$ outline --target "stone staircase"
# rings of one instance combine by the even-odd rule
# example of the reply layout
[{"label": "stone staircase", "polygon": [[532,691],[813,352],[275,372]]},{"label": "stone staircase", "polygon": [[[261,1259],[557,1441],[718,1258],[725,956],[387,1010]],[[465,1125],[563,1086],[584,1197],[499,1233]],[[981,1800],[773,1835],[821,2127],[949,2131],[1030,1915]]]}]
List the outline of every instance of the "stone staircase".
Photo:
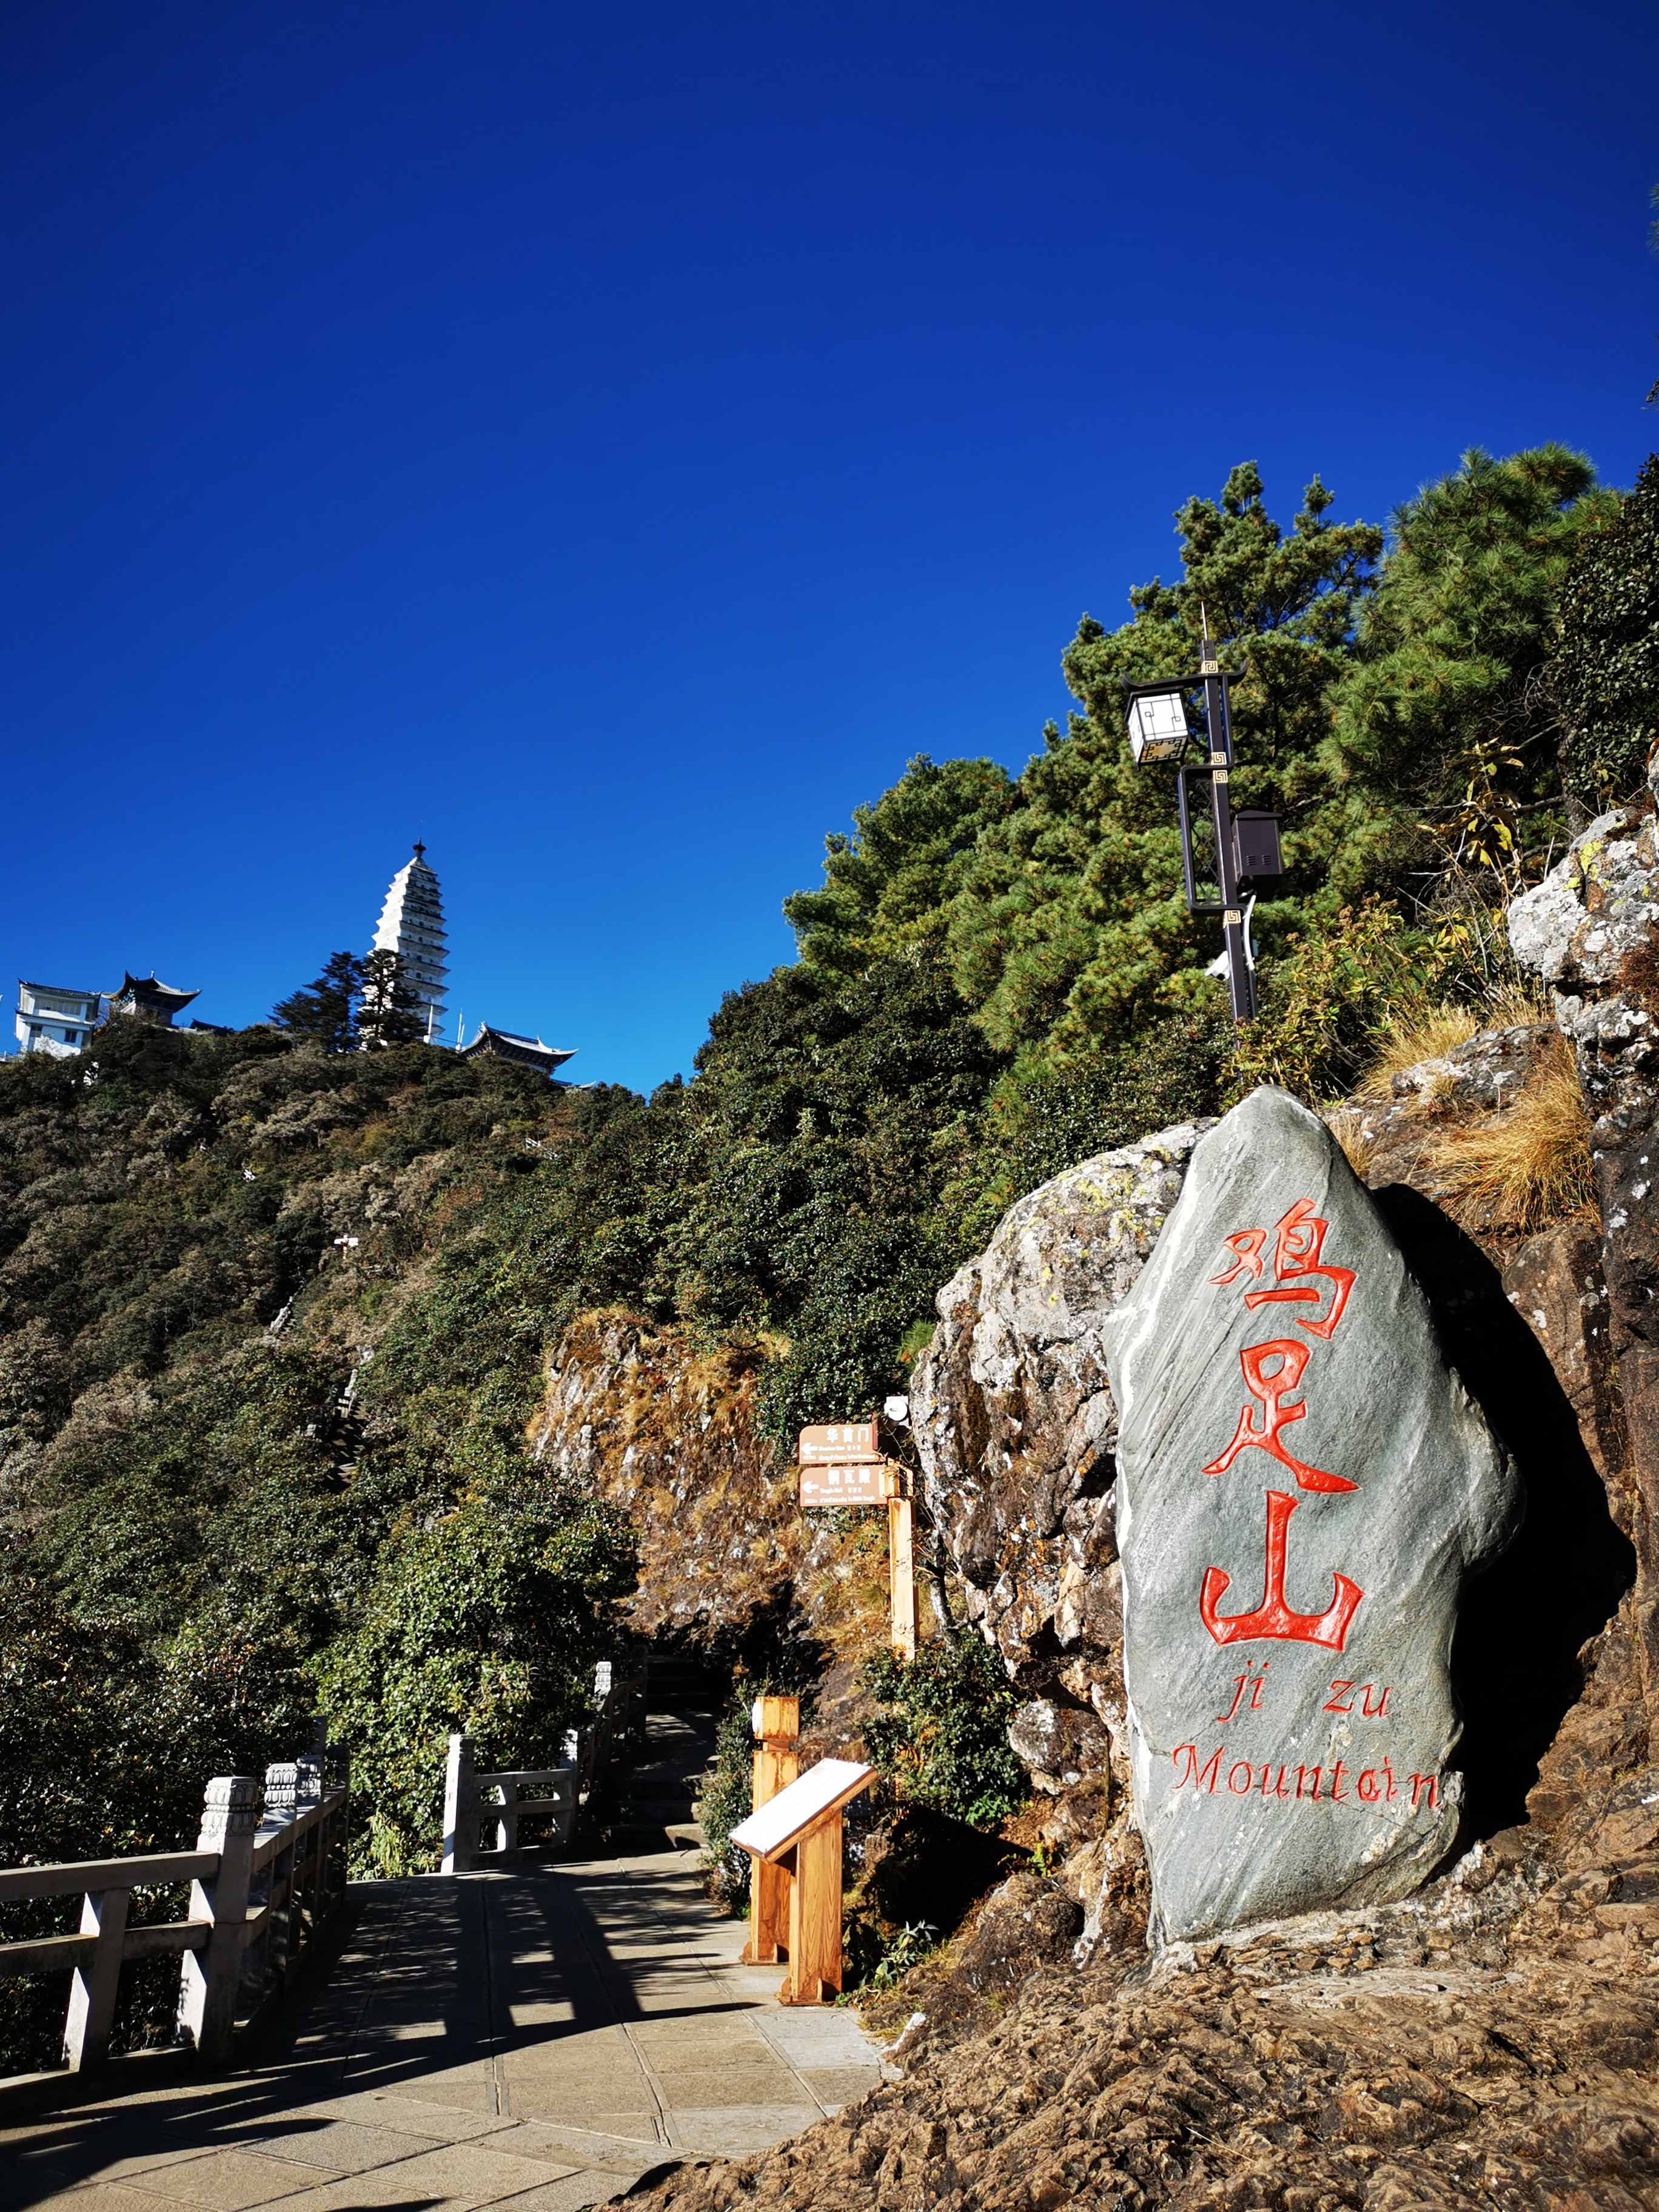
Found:
[{"label": "stone staircase", "polygon": [[604,1825],[611,1846],[623,1856],[642,1856],[671,1849],[697,1852],[704,1841],[696,1813],[703,1773],[713,1757],[717,1722],[725,1692],[724,1684],[700,1663],[676,1656],[653,1655],[648,1660],[647,1745],[642,1755],[617,1774],[615,1795]]}]

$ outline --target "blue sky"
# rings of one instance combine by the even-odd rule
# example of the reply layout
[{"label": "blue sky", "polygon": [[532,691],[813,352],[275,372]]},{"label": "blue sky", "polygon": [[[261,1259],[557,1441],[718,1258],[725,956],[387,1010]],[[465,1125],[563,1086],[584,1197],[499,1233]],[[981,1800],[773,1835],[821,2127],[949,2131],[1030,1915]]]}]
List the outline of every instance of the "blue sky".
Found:
[{"label": "blue sky", "polygon": [[817,877],[823,838],[921,751],[1023,762],[1065,702],[1058,654],[1084,610],[1115,623],[1131,584],[1177,567],[1171,511],[1253,457],[1284,520],[1316,469],[1337,494],[1335,517],[1381,516],[1468,447],[1567,441],[1626,484],[1659,434],[1641,402],[1659,369],[1659,260],[1647,248],[1647,191],[1659,177],[1659,12],[1650,5],[1133,8],[1116,4],[659,4],[520,0],[9,0],[0,16],[0,720],[6,758],[0,975],[108,987],[127,966],[200,988],[204,1018],[252,1020],[340,946],[366,947],[387,879],[423,836],[451,916],[453,1010],[580,1048],[568,1074],[648,1085],[689,1065],[720,994],[790,954],[779,901]]}]

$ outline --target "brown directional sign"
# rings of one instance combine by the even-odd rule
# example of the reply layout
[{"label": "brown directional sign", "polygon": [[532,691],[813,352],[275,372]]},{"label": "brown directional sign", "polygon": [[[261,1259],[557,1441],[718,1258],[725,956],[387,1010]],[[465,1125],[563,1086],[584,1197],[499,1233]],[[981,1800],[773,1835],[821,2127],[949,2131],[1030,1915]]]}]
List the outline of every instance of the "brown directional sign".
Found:
[{"label": "brown directional sign", "polygon": [[803,1466],[800,1474],[800,1501],[801,1507],[867,1505],[884,1503],[894,1494],[895,1484],[891,1469],[880,1461],[825,1466]]},{"label": "brown directional sign", "polygon": [[798,1458],[803,1468],[809,1467],[845,1466],[861,1462],[880,1462],[884,1455],[878,1437],[878,1419],[873,1414],[863,1422],[808,1425],[800,1431]]}]

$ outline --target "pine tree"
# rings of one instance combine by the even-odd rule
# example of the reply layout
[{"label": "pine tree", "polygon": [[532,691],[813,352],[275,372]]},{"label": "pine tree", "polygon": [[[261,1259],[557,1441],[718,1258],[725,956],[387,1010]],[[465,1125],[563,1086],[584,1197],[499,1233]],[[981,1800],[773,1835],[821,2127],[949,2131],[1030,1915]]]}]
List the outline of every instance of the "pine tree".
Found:
[{"label": "pine tree", "polygon": [[374,950],[362,964],[362,1001],[357,1018],[357,1039],[367,1048],[378,1048],[421,1041],[426,1030],[422,1012],[408,982],[405,967],[401,957],[387,948]]},{"label": "pine tree", "polygon": [[832,832],[825,840],[824,884],[821,890],[796,892],[783,902],[805,963],[832,975],[861,974],[872,959],[943,935],[948,902],[961,884],[980,830],[1006,815],[1013,801],[1012,781],[1000,765],[986,759],[956,760],[936,765],[924,754],[909,761],[904,776],[874,804],[854,809],[854,836]]},{"label": "pine tree", "polygon": [[1560,635],[1551,673],[1551,688],[1564,725],[1560,763],[1569,796],[1595,811],[1626,798],[1638,787],[1659,741],[1659,453],[1650,456],[1618,511],[1583,533],[1560,595]]},{"label": "pine tree", "polygon": [[1062,660],[1067,684],[1085,711],[1045,730],[1046,750],[1026,767],[1005,817],[981,830],[949,918],[949,947],[956,981],[994,1042],[1005,1048],[1049,1040],[1067,1049],[1127,1032],[1153,1006],[1175,1006],[1214,996],[1201,971],[1219,941],[1215,925],[1187,914],[1172,776],[1133,767],[1124,732],[1121,679],[1146,680],[1196,669],[1201,635],[1225,641],[1224,665],[1243,673],[1233,688],[1236,805],[1269,807],[1285,817],[1291,874],[1278,907],[1265,905],[1258,919],[1267,939],[1327,873],[1334,836],[1322,813],[1330,793],[1316,758],[1328,725],[1323,693],[1339,672],[1383,535],[1375,526],[1328,522],[1332,496],[1316,478],[1289,533],[1267,515],[1259,471],[1248,463],[1232,471],[1218,501],[1192,498],[1176,516],[1186,572],[1178,583],[1153,582],[1129,592],[1134,619],[1114,631],[1085,616]]},{"label": "pine tree", "polygon": [[1521,847],[1559,828],[1559,785],[1553,717],[1535,678],[1552,647],[1559,594],[1582,534],[1616,506],[1612,495],[1597,489],[1591,463],[1563,446],[1551,445],[1498,459],[1473,449],[1455,474],[1428,486],[1393,517],[1394,538],[1376,590],[1361,618],[1352,665],[1332,695],[1332,730],[1323,762],[1348,802],[1332,875],[1341,896],[1401,887],[1415,871],[1431,877],[1448,857],[1511,873]]},{"label": "pine tree", "polygon": [[356,1010],[363,988],[364,963],[350,952],[339,951],[331,956],[319,976],[273,1007],[271,1019],[275,1024],[301,1036],[315,1039],[331,1054],[349,1050],[356,1041]]}]

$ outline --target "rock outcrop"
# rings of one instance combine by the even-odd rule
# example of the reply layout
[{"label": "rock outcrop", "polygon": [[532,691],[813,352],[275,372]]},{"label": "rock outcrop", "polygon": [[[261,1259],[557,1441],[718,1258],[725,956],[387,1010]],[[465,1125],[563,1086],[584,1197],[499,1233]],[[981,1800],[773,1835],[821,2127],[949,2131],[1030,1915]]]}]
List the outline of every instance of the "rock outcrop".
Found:
[{"label": "rock outcrop", "polygon": [[[1395,1077],[1384,1096],[1362,1100],[1333,1120],[1429,1301],[1438,1342],[1519,1469],[1528,1505],[1519,1537],[1468,1592],[1452,1674],[1467,1726],[1460,1753],[1468,1832],[1486,1835],[1522,1819],[1546,1755],[1553,1763],[1536,1819],[1579,1787],[1595,1790],[1604,1729],[1583,1712],[1562,1728],[1595,1668],[1645,1668],[1644,1653],[1625,1653],[1644,1601],[1632,1546],[1643,1515],[1596,1229],[1577,1217],[1534,1234],[1463,1202],[1445,1139],[1477,1133],[1552,1075],[1563,1047],[1553,1023],[1533,1023],[1484,1033]],[[1175,1128],[1068,1171],[1018,1202],[986,1249],[939,1293],[940,1325],[917,1368],[911,1408],[927,1507],[963,1582],[968,1609],[1026,1697],[1012,1741],[1052,1805],[1043,1840],[1066,1858],[1065,1881],[1091,1914],[1083,1947],[1130,1936],[1146,1877],[1123,1820],[1130,1781],[1121,1671],[1121,1584],[1115,1517],[1116,1419],[1103,1357],[1106,1322],[1132,1289],[1176,1199],[1201,1126]],[[1519,1608],[1534,1626],[1519,1641],[1502,1631]]]},{"label": "rock outcrop", "polygon": [[1027,1700],[1014,1725],[1013,1743],[1041,1787],[1059,1799],[1048,1838],[1063,1847],[1098,1835],[1129,1780],[1121,1673],[1121,1583],[1113,1521],[1115,1419],[1103,1357],[1102,1323],[1137,1279],[1175,1202],[1202,1122],[1170,1129],[1069,1170],[1018,1201],[1003,1218],[985,1252],[963,1267],[939,1294],[939,1328],[916,1366],[909,1407],[927,1510],[964,1586],[969,1619],[995,1646]]},{"label": "rock outcrop", "polygon": [[[1571,1825],[1602,1800],[1609,1756],[1628,1762],[1652,1756],[1659,1719],[1659,824],[1647,803],[1610,812],[1589,825],[1541,884],[1510,908],[1509,933],[1517,959],[1550,986],[1559,1027],[1574,1048],[1581,1083],[1595,1118],[1591,1138],[1601,1219],[1599,1237],[1583,1239],[1575,1260],[1586,1298],[1598,1306],[1582,1362],[1573,1346],[1559,1367],[1579,1405],[1591,1407],[1597,1458],[1617,1521],[1635,1546],[1636,1583],[1615,1620],[1585,1649],[1586,1693],[1541,1762],[1534,1817]],[[1566,1299],[1555,1304],[1572,1335]]]}]

